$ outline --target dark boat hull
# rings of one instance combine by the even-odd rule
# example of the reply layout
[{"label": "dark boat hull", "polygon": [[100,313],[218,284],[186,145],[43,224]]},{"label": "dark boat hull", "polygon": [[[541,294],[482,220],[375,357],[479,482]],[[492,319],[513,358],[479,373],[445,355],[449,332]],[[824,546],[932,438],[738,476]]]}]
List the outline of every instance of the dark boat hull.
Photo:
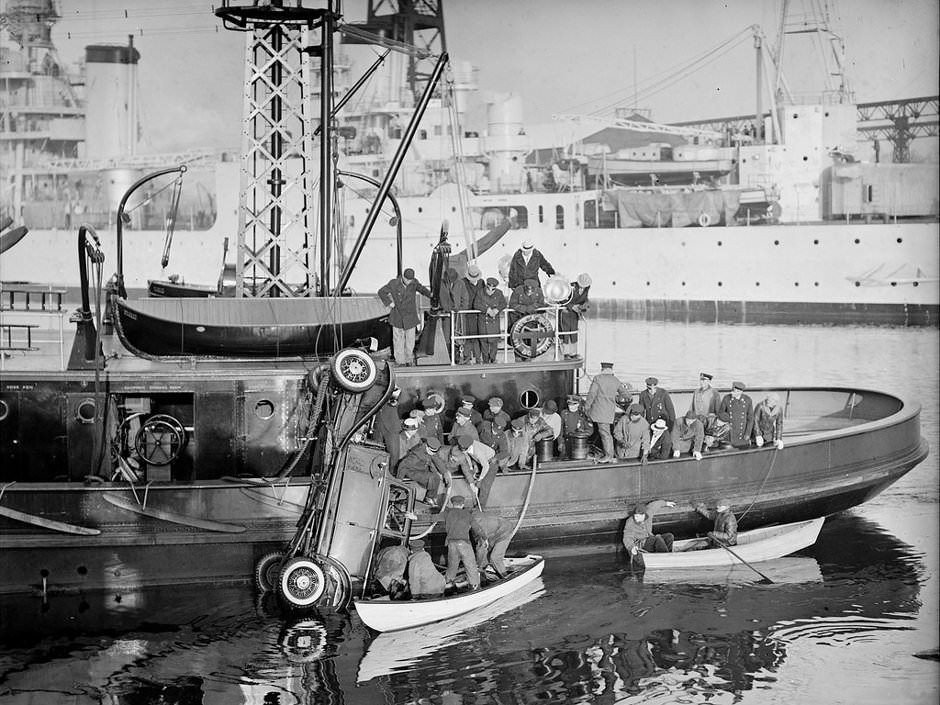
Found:
[{"label": "dark boat hull", "polygon": [[[128,358],[111,360],[104,379],[110,394],[159,414],[174,416],[187,428],[187,445],[169,466],[152,468],[132,486],[127,481],[89,483],[85,479],[93,460],[94,425],[83,423],[81,409],[93,395],[93,372],[4,374],[0,394],[6,413],[0,424],[0,471],[4,489],[0,504],[0,592],[63,591],[97,588],[134,589],[143,585],[251,580],[255,561],[269,550],[285,546],[293,535],[306,498],[311,460],[301,456],[288,479],[276,479],[302,452],[305,431],[296,411],[307,369],[261,362],[198,362],[185,370],[174,364]],[[656,516],[657,528],[687,535],[703,530],[690,504],[728,495],[744,528],[832,514],[865,502],[917,465],[928,453],[919,431],[920,408],[886,394],[855,390],[795,388],[787,391],[787,447],[712,453],[700,461],[686,459],[597,465],[590,460],[545,462],[538,468],[528,510],[513,546],[526,548],[593,543],[618,546],[623,521],[633,504],[657,498],[675,499],[678,507]],[[510,415],[520,414],[524,398],[560,399],[573,384],[578,361],[480,366],[472,369],[439,365],[404,368],[398,376],[403,414],[431,389],[443,390],[450,409],[465,392],[482,399],[500,389]],[[529,488],[530,473],[517,472],[496,476],[487,506],[512,520],[519,516]],[[22,514],[56,522],[51,528],[22,520]],[[689,392],[673,394],[677,406],[686,403]]]},{"label": "dark boat hull", "polygon": [[331,355],[344,347],[361,345],[373,338],[378,350],[391,345],[391,331],[384,306],[375,298],[304,299],[246,299],[186,297],[179,298],[156,298],[131,301],[115,298],[114,305],[118,335],[126,348],[143,357],[201,356],[206,357],[278,357]]}]

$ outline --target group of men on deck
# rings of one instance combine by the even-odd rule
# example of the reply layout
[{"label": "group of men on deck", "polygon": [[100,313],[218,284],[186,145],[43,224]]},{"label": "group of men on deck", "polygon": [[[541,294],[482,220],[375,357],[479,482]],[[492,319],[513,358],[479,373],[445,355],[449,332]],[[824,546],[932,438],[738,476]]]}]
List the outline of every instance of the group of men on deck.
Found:
[{"label": "group of men on deck", "polygon": [[[417,280],[413,269],[408,268],[378,290],[378,296],[388,309],[393,336],[393,355],[397,365],[408,366],[415,364],[415,343],[417,330],[421,323],[416,298],[419,293],[437,303],[447,348],[452,347],[455,333],[458,340],[454,358],[458,364],[496,363],[500,343],[521,316],[546,310],[546,301],[539,278],[540,271],[551,277],[556,270],[530,240],[526,240],[510,261],[507,278],[509,296],[501,289],[499,279],[491,276],[484,278],[478,265],[470,263],[463,277],[455,268],[449,268],[444,272],[437,296]],[[570,294],[558,312],[558,326],[565,357],[577,356],[577,334],[579,319],[587,309],[591,277],[583,272],[570,284]],[[508,326],[504,327],[504,314],[509,311]],[[456,324],[456,330],[451,330],[451,314]]]},{"label": "group of men on deck", "polygon": [[585,410],[596,428],[604,452],[597,462],[611,463],[617,460],[639,460],[677,458],[686,453],[700,461],[705,453],[713,449],[759,447],[769,442],[779,449],[783,448],[783,411],[778,393],[770,392],[755,408],[743,382],[733,381],[731,391],[723,396],[711,386],[713,374],[700,372],[699,387],[693,394],[689,408],[683,417],[677,418],[674,406],[668,391],[660,387],[658,378],[648,377],[645,381],[645,389],[639,392],[634,402],[632,385],[623,382],[613,373],[613,362],[602,362],[600,373],[593,378],[587,397]]}]

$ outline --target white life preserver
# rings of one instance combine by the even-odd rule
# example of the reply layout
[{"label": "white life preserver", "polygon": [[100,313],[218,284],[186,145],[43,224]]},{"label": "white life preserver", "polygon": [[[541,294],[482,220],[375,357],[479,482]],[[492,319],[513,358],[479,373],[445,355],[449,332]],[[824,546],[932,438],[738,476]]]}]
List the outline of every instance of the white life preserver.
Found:
[{"label": "white life preserver", "polygon": [[712,220],[708,213],[702,212],[698,219],[698,224],[702,227],[710,227]]}]

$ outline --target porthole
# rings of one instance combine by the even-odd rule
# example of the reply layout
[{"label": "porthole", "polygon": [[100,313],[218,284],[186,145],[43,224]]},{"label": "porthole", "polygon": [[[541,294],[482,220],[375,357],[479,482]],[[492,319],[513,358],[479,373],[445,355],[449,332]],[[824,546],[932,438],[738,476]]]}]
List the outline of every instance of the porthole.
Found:
[{"label": "porthole", "polygon": [[854,283],[855,287],[860,287],[861,285],[859,281],[857,281]]},{"label": "porthole", "polygon": [[522,392],[519,397],[519,402],[522,407],[528,409],[539,407],[541,402],[540,396],[537,390],[533,389],[527,389]]},{"label": "porthole", "polygon": [[94,423],[96,415],[96,402],[92,399],[84,399],[77,405],[75,417],[78,422],[84,424],[89,424]]},{"label": "porthole", "polygon": [[0,399],[0,421],[4,420],[8,417],[9,413],[9,406],[6,401]]},{"label": "porthole", "polygon": [[818,245],[819,244],[819,240],[818,239],[814,239],[813,243],[814,245]]},{"label": "porthole", "polygon": [[799,287],[799,282],[794,282],[794,286],[796,287]]},{"label": "porthole", "polygon": [[774,240],[774,244],[775,246],[779,246],[780,243],[779,240]]},{"label": "porthole", "polygon": [[268,420],[274,416],[275,408],[274,404],[271,400],[264,399],[255,403],[254,412],[257,417],[263,420]]},{"label": "porthole", "polygon": [[855,244],[860,244],[860,239],[858,238],[857,237],[854,241]]},{"label": "porthole", "polygon": [[903,242],[903,238],[899,237],[897,239],[897,243],[900,244]]},{"label": "porthole", "polygon": [[720,287],[724,286],[722,285],[724,284],[720,281],[716,284]]},{"label": "porthole", "polygon": [[896,287],[897,286],[897,282],[891,281],[890,284],[892,287]]},{"label": "porthole", "polygon": [[650,287],[649,286],[651,285],[650,282],[651,281],[646,281],[646,286]]},{"label": "porthole", "polygon": [[759,282],[755,282],[755,286],[758,287],[760,286],[760,282],[758,281]]},{"label": "porthole", "polygon": [[720,248],[721,247],[723,243],[719,240],[718,242],[717,240],[717,244]]},{"label": "porthole", "polygon": [[814,282],[814,286],[816,287],[819,287],[819,282]]}]

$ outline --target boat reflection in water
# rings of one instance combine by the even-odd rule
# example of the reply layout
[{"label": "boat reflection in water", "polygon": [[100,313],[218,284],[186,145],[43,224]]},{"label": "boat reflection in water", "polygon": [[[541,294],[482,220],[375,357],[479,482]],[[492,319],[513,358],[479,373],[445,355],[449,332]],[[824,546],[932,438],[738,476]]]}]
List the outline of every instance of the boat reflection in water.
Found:
[{"label": "boat reflection in water", "polygon": [[925,570],[922,555],[869,521],[848,512],[828,520],[816,545],[802,555],[759,564],[775,584],[765,585],[744,566],[689,574],[632,574],[618,552],[548,560],[544,577],[528,589],[475,614],[419,629],[375,636],[352,614],[285,615],[271,597],[255,598],[249,588],[221,587],[210,591],[197,587],[151,590],[119,597],[102,593],[54,596],[46,602],[25,596],[5,597],[0,607],[0,695],[41,696],[43,703],[81,705],[115,697],[132,701],[160,692],[164,702],[228,705],[274,701],[311,703],[353,698],[357,701],[409,702],[434,695],[472,693],[483,699],[498,693],[501,702],[673,699],[680,696],[690,702],[730,702],[752,688],[774,690],[778,674],[796,645],[839,644],[874,638],[884,631],[913,629]]}]

